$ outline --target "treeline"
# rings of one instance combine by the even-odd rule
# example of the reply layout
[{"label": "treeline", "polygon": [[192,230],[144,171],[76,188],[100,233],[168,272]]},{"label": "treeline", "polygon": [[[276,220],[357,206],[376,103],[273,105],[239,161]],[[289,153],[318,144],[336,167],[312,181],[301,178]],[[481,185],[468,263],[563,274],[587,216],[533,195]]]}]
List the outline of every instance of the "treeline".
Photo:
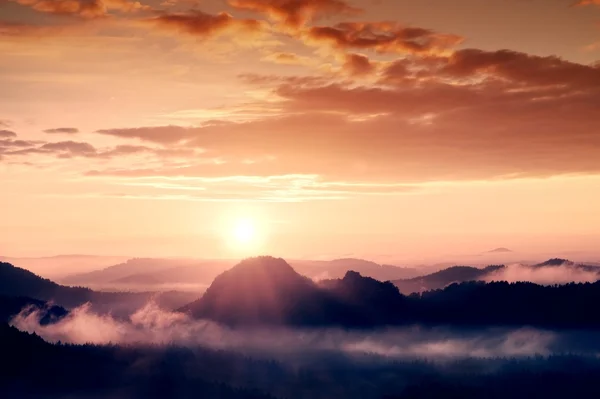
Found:
[{"label": "treeline", "polygon": [[600,371],[600,360],[596,357],[561,356],[514,359],[468,359],[440,362],[421,360],[391,360],[373,355],[349,356],[336,352],[304,353],[272,360],[260,356],[197,347],[192,348],[149,346],[110,346],[48,344],[36,335],[29,335],[2,323],[0,327],[0,397],[10,399],[42,398],[46,399],[71,398],[139,398],[270,399],[321,399],[342,398],[346,399],[471,398],[529,398],[600,397],[600,386],[597,382]]}]

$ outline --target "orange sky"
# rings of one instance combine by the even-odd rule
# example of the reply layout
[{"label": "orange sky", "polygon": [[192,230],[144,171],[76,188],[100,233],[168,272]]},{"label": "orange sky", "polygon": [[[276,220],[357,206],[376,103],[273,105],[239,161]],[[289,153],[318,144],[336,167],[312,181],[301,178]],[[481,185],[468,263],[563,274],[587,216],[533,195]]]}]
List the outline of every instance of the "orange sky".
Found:
[{"label": "orange sky", "polygon": [[[419,254],[466,254],[504,246],[520,251],[595,250],[600,234],[600,1],[541,0],[347,0],[151,0],[5,0],[0,2],[0,256],[75,253],[151,256],[233,257],[259,252],[290,257],[309,256],[415,257]],[[250,245],[242,246],[231,242],[237,223],[250,220],[257,235]]]}]

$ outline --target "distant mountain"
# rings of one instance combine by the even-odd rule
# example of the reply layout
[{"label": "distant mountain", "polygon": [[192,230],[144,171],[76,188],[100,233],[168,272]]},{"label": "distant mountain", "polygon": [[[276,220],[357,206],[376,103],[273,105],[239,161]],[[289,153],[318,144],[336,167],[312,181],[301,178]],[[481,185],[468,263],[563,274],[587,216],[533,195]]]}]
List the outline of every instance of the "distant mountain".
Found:
[{"label": "distant mountain", "polygon": [[508,248],[500,247],[486,252],[489,253],[509,253],[514,252]]},{"label": "distant mountain", "polygon": [[300,260],[293,260],[288,263],[299,273],[312,279],[318,280],[343,278],[348,271],[354,271],[359,273],[363,276],[371,277],[380,281],[384,281],[409,278],[417,276],[420,272],[415,268],[407,268],[390,265],[383,265],[366,260],[349,258],[326,261]]},{"label": "distant mountain", "polygon": [[116,256],[105,256],[83,255],[74,254],[72,255],[62,255],[43,257],[10,257],[0,256],[0,261],[17,265],[47,278],[58,279],[75,272],[81,273],[99,269],[125,261],[128,257]]},{"label": "distant mountain", "polygon": [[486,275],[497,271],[505,267],[502,265],[493,265],[482,269],[468,266],[455,266],[427,275],[410,279],[392,281],[396,285],[401,292],[406,295],[417,292],[422,292],[444,288],[450,284],[460,282],[484,280]]},{"label": "distant mountain", "polygon": [[235,264],[229,261],[219,261],[217,262],[198,262],[193,265],[183,265],[170,267],[156,271],[147,272],[134,274],[110,281],[111,284],[124,285],[152,285],[183,284],[208,285],[221,273]]},{"label": "distant mountain", "polygon": [[99,292],[83,287],[73,287],[60,285],[50,280],[42,278],[31,272],[8,263],[0,262],[0,295],[18,297],[26,297],[44,301],[50,301],[67,308],[72,308],[90,302],[94,310],[101,312],[111,312],[116,315],[123,315],[128,314],[140,308],[150,300],[154,300],[160,305],[169,309],[175,309],[194,299],[195,294],[176,292],[165,292],[161,293],[151,292],[132,293],[126,292]]},{"label": "distant mountain", "polygon": [[[69,276],[59,281],[65,284],[90,286],[95,289],[112,290],[121,288],[134,289],[160,289],[164,287],[175,287],[171,289],[199,290],[210,285],[218,275],[235,265],[234,261],[224,260],[154,259],[131,259],[126,262],[93,272]],[[418,270],[413,268],[405,268],[389,265],[383,265],[360,259],[353,259],[348,258],[328,261],[294,260],[288,263],[300,274],[315,280],[343,278],[348,271],[352,270],[381,281],[413,277],[418,275]]]},{"label": "distant mountain", "polygon": [[187,266],[197,263],[197,261],[182,259],[163,259],[141,258],[134,258],[122,263],[91,272],[70,275],[60,280],[63,284],[72,284],[83,285],[108,283],[125,278],[130,278],[138,274],[147,274],[155,272],[162,271],[176,267]]}]

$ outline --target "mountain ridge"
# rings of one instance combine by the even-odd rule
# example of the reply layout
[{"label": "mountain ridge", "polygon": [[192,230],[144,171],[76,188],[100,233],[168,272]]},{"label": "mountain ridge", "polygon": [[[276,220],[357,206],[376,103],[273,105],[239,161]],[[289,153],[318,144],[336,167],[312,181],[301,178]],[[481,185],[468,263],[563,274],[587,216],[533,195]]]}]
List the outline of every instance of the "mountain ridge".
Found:
[{"label": "mountain ridge", "polygon": [[291,266],[281,258],[261,257],[247,259],[220,275],[201,298],[179,309],[194,318],[204,318],[230,325],[337,326],[348,328],[419,324],[427,325],[498,326],[530,325],[544,327],[562,328],[582,326],[600,328],[600,316],[585,304],[600,302],[600,283],[574,283],[557,286],[543,286],[532,283],[484,282],[472,282],[453,283],[441,289],[405,296],[390,282],[381,282],[352,271],[347,272],[344,278],[317,283],[295,272]]}]

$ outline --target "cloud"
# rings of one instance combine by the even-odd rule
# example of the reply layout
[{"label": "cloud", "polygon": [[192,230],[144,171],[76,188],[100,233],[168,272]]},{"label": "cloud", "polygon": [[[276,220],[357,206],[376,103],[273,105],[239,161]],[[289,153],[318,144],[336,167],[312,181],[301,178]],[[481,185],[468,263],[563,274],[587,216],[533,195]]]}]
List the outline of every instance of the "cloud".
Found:
[{"label": "cloud", "polygon": [[345,56],[345,61],[342,68],[345,72],[352,76],[363,76],[371,74],[375,71],[375,64],[370,61],[368,57],[360,54],[349,54]]},{"label": "cloud", "polygon": [[396,23],[382,22],[346,22],[331,26],[317,26],[309,28],[304,34],[305,39],[308,43],[329,44],[336,48],[343,50],[351,49],[370,50],[380,53],[423,53],[438,52],[452,48],[462,42],[463,38],[456,35],[439,33],[428,29],[413,27],[406,27]]},{"label": "cloud", "polygon": [[164,13],[144,21],[147,23],[168,31],[184,33],[200,38],[205,39],[223,34],[248,33],[256,33],[262,31],[264,24],[260,21],[252,19],[237,19],[225,12],[217,14],[211,14],[196,10],[193,10],[186,13]]},{"label": "cloud", "polygon": [[294,53],[286,52],[275,52],[269,54],[262,58],[262,60],[284,65],[309,65],[314,61],[309,57],[305,57],[298,55]]},{"label": "cloud", "polygon": [[[107,159],[118,158],[138,154],[148,154],[163,159],[174,157],[189,157],[194,156],[194,150],[182,149],[175,149],[153,148],[145,146],[133,145],[119,145],[112,147],[98,149],[91,144],[86,142],[66,141],[54,142],[19,140],[14,140],[14,136],[7,136],[9,139],[2,139],[0,134],[0,152],[8,156],[25,156],[50,155],[65,159],[76,157]],[[52,129],[55,130],[65,130],[63,129]]]},{"label": "cloud", "polygon": [[[0,119],[0,127],[9,127],[11,126],[11,122],[9,120],[5,119]],[[1,28],[1,24],[0,26]]]},{"label": "cloud", "polygon": [[76,15],[88,19],[107,17],[109,10],[113,10],[123,12],[131,12],[150,9],[151,8],[136,1],[120,0],[10,0],[31,8],[37,11],[47,13],[61,15]]},{"label": "cloud", "polygon": [[125,138],[138,138],[147,141],[163,144],[172,144],[180,142],[184,140],[188,137],[189,128],[171,125],[171,126],[148,127],[115,129],[102,129],[97,131],[97,133],[115,136]]},{"label": "cloud", "polygon": [[343,0],[228,0],[229,5],[236,9],[264,14],[288,27],[298,28],[316,19],[338,15],[351,15],[361,13],[361,9],[351,6]]},{"label": "cloud", "polygon": [[80,132],[77,128],[67,127],[62,127],[60,128],[56,128],[48,129],[44,130],[45,133],[52,134],[76,134]]},{"label": "cloud", "polygon": [[85,142],[63,141],[61,142],[47,143],[42,145],[39,150],[53,153],[57,153],[60,157],[83,156],[93,156],[97,155],[97,150],[90,144]]},{"label": "cloud", "polygon": [[107,197],[166,200],[211,201],[226,201],[293,202],[322,201],[348,198],[354,196],[378,196],[410,194],[422,188],[416,186],[397,184],[384,184],[361,182],[327,181],[318,176],[304,175],[286,175],[250,174],[258,170],[251,168],[247,168],[244,175],[227,175],[228,170],[206,167],[185,167],[168,169],[118,169],[87,172],[88,177],[108,177],[110,182],[118,187],[119,193],[98,193],[97,197]]},{"label": "cloud", "polygon": [[[470,86],[436,82],[422,83],[414,86],[392,87],[374,87],[338,84],[318,85],[295,83],[276,84],[271,93],[279,100],[271,104],[277,108],[273,116],[241,123],[226,122],[198,127],[169,126],[126,129],[106,129],[98,132],[117,137],[141,140],[167,146],[180,145],[201,150],[208,156],[224,160],[271,157],[271,162],[252,165],[252,169],[274,174],[315,174],[338,180],[351,179],[400,182],[552,176],[568,173],[600,173],[600,165],[595,161],[600,147],[600,135],[592,127],[600,122],[596,105],[600,99],[600,91],[575,89],[569,94],[563,85],[556,92],[550,91],[509,90],[505,83],[497,87],[487,82]],[[220,168],[225,173],[239,173],[242,169],[232,170],[226,161]]]},{"label": "cloud", "polygon": [[577,1],[573,4],[576,6],[596,5],[600,5],[600,0],[575,0]]},{"label": "cloud", "polygon": [[523,282],[531,282],[542,285],[566,284],[573,282],[579,283],[590,282],[595,282],[600,280],[599,269],[596,271],[583,268],[577,266],[569,263],[565,263],[560,265],[552,266],[538,267],[519,264],[515,264],[509,265],[486,276],[485,281],[492,281]]},{"label": "cloud", "polygon": [[600,88],[600,66],[580,64],[568,61],[555,56],[542,57],[509,50],[487,51],[476,49],[464,49],[454,52],[448,59],[443,61],[443,66],[438,70],[434,70],[432,73],[459,79],[492,78],[509,82],[518,86],[557,87],[563,86],[572,89],[578,88],[587,89]]},{"label": "cloud", "polygon": [[17,134],[15,132],[8,130],[0,130],[0,138],[13,138],[17,137]]},{"label": "cloud", "polygon": [[76,26],[78,30],[79,26],[71,23],[58,25],[39,25],[27,23],[0,21],[0,37],[29,38],[40,39],[38,38],[52,37],[61,35],[73,30]]},{"label": "cloud", "polygon": [[38,142],[22,140],[14,140],[10,139],[6,140],[2,139],[0,141],[0,148],[4,147],[5,148],[17,147],[18,148],[27,148],[35,146]]},{"label": "cloud", "polygon": [[373,354],[388,358],[428,358],[437,359],[471,357],[526,356],[550,354],[560,337],[555,333],[526,328],[516,329],[496,329],[473,331],[454,331],[447,329],[424,329],[417,327],[380,329],[366,332],[335,329],[311,329],[265,328],[231,329],[207,320],[193,320],[182,314],[163,311],[150,302],[127,320],[119,320],[91,312],[88,305],[75,309],[67,316],[55,324],[39,325],[39,313],[25,311],[11,320],[11,324],[23,331],[34,332],[50,342],[111,344],[171,344],[187,346],[200,345],[217,349],[259,352],[268,356],[309,354],[323,351],[350,354]]}]

